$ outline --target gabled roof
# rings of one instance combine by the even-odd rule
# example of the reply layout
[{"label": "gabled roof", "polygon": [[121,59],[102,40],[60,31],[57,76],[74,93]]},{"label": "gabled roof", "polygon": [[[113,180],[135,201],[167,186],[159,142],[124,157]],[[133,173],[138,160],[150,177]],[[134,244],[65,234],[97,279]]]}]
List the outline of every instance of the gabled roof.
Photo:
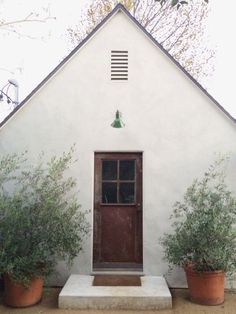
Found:
[{"label": "gabled roof", "polygon": [[0,123],[0,128],[22,107],[28,102],[31,98],[56,72],[76,53],[95,33],[114,15],[120,10],[127,15],[148,38],[160,49],[171,59],[174,64],[180,68],[180,70],[184,72],[187,77],[197,85],[203,93],[211,99],[232,121],[236,123],[236,119],[227,111],[220,105],[218,101],[209,94],[206,89],[205,89],[177,62],[158,42],[150,33],[148,33],[146,29],[135,19],[123,5],[119,3],[114,8],[94,29],[86,38],[82,40],[78,46],[77,46],[70,52],[68,56],[64,58],[62,62],[57,65],[44,79],[40,84],[36,86],[26,98]]}]

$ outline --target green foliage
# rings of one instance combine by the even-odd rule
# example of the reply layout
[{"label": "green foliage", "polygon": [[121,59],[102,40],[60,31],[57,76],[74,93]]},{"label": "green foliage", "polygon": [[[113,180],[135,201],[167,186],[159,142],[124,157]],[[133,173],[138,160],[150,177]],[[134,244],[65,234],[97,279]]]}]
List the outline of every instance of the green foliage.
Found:
[{"label": "green foliage", "polygon": [[70,264],[82,249],[82,239],[89,231],[89,226],[86,220],[84,212],[79,211],[80,206],[77,200],[75,192],[76,182],[74,178],[70,177],[66,177],[66,171],[73,162],[73,147],[68,153],[64,153],[61,157],[52,157],[47,163],[43,162],[43,153],[39,158],[38,163],[30,166],[27,158],[27,154],[19,155],[10,155],[1,158],[0,163],[1,167],[0,178],[0,273],[10,273],[13,280],[27,284],[33,275],[46,277],[54,272],[55,266],[59,259],[65,260]]},{"label": "green foliage", "polygon": [[171,218],[175,220],[172,225],[174,232],[171,234],[165,234],[161,241],[164,248],[165,259],[172,265],[184,266],[190,264],[198,271],[202,271],[223,270],[231,274],[236,270],[236,231],[235,227],[236,221],[236,199],[225,183],[226,167],[229,158],[226,156],[220,156],[209,168],[205,173],[202,179],[195,179],[191,186],[187,189],[182,202],[177,202],[174,206],[174,211]]}]

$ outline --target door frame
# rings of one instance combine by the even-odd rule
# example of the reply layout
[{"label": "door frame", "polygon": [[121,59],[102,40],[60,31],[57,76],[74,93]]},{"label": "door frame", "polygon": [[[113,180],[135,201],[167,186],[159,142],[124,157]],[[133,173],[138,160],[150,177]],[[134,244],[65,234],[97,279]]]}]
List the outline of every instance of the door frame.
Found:
[{"label": "door frame", "polygon": [[[93,191],[93,222],[92,251],[92,271],[100,271],[109,270],[114,271],[118,270],[129,271],[143,271],[143,151],[95,151],[94,154],[94,173],[93,171],[94,178],[93,182],[94,186]],[[107,265],[96,267],[94,262],[94,258],[95,240],[94,238],[96,233],[95,228],[96,220],[95,216],[96,210],[96,203],[98,200],[98,195],[96,195],[96,184],[98,184],[98,180],[96,172],[96,157],[98,154],[101,159],[104,154],[104,159],[109,159],[109,154],[111,157],[111,159],[126,157],[127,155],[127,159],[137,158],[139,161],[140,171],[139,178],[140,182],[138,188],[136,187],[137,193],[139,193],[140,197],[136,202],[136,206],[139,207],[139,211],[141,216],[141,225],[140,229],[141,235],[139,236],[141,248],[140,249],[141,259],[141,263],[136,264],[134,263],[117,263],[116,265],[112,265],[112,263],[107,263]],[[100,192],[99,195],[101,197]],[[101,173],[100,176],[101,179]]]}]

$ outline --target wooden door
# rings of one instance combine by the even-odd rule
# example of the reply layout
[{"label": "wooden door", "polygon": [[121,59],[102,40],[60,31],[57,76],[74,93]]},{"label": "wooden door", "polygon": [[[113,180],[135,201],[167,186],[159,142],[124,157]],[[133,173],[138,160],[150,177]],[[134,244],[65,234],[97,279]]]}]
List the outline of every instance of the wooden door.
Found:
[{"label": "wooden door", "polygon": [[142,269],[142,172],[142,153],[95,153],[95,179],[94,212],[94,228],[93,251],[93,265],[94,269],[107,268],[127,268]]}]

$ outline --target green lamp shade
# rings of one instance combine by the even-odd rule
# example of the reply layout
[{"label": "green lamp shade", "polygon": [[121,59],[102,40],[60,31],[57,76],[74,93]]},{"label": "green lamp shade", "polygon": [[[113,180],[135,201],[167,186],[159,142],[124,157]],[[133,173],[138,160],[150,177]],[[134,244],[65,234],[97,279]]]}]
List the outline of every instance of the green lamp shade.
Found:
[{"label": "green lamp shade", "polygon": [[125,125],[121,119],[121,112],[120,112],[117,110],[116,112],[115,119],[113,123],[110,125],[114,128],[123,128]]}]

